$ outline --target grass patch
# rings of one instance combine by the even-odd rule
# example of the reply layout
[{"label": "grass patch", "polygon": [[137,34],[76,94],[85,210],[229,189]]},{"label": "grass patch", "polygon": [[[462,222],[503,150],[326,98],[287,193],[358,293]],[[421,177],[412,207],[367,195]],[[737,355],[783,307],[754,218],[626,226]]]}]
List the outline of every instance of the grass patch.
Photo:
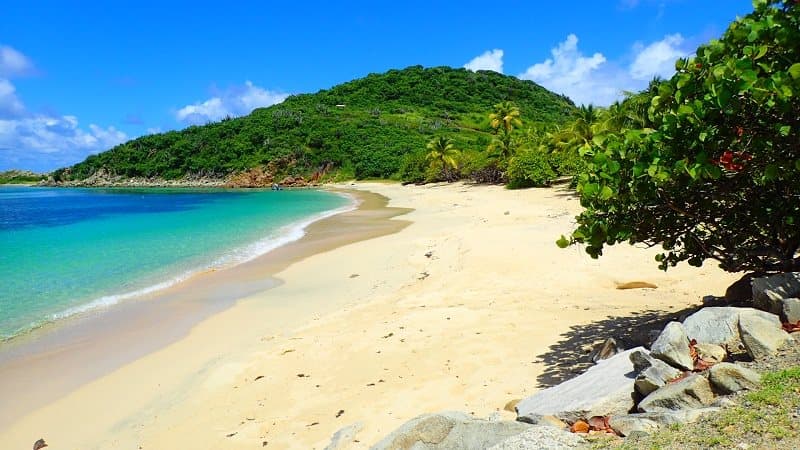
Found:
[{"label": "grass patch", "polygon": [[646,449],[675,449],[736,448],[743,443],[752,448],[800,448],[800,366],[765,374],[762,379],[762,386],[757,390],[737,397],[737,405],[723,410],[718,414],[707,417],[696,423],[669,427],[648,436],[628,438],[625,442],[606,440],[594,442],[591,448]]}]

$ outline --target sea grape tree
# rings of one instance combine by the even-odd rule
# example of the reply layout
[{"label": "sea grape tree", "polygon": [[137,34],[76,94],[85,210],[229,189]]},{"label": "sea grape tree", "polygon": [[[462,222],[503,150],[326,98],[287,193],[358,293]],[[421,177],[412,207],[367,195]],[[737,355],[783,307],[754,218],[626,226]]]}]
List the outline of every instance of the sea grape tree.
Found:
[{"label": "sea grape tree", "polygon": [[664,270],[684,260],[695,267],[712,258],[725,270],[762,272],[800,270],[800,64],[800,5],[794,0],[754,0],[754,12],[732,23],[722,37],[698,48],[694,56],[676,62],[676,74],[669,80],[652,84],[648,90],[621,103],[624,108],[642,104],[642,96],[650,103],[642,127],[614,129],[599,133],[580,148],[590,164],[587,172],[579,177],[577,188],[584,210],[577,218],[578,227],[569,238],[561,237],[558,245],[583,244],[592,258],[602,255],[604,246],[626,241],[651,246],[661,245],[665,251],[655,258]]}]

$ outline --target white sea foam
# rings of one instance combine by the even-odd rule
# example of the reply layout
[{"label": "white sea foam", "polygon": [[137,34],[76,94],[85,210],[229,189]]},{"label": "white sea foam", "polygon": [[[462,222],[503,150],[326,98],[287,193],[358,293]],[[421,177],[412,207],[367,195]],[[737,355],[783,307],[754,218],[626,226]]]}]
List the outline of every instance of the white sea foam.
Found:
[{"label": "white sea foam", "polygon": [[[203,272],[228,268],[247,262],[285,245],[298,240],[305,236],[307,227],[313,223],[329,217],[356,209],[358,205],[357,199],[345,193],[334,193],[350,200],[349,204],[339,208],[326,211],[287,225],[275,230],[272,234],[246,246],[238,248],[220,257],[208,264],[182,273],[168,280],[140,289],[124,293],[105,296],[96,299],[54,314],[45,323],[63,319],[109,307],[124,301],[145,296],[161,290],[169,288]],[[45,324],[38,324],[31,327],[35,328]]]}]

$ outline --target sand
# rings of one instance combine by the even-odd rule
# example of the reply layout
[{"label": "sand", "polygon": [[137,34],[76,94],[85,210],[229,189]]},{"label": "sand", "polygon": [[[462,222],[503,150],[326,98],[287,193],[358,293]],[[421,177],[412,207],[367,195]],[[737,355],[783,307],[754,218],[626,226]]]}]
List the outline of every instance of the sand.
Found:
[{"label": "sand", "polygon": [[[231,307],[202,320],[176,341],[132,361],[28,413],[0,432],[0,448],[26,448],[43,436],[53,449],[284,448],[324,448],[334,431],[359,421],[363,426],[350,448],[367,448],[408,419],[428,411],[458,410],[484,417],[498,410],[509,419],[514,415],[501,410],[505,404],[571,375],[594,340],[646,331],[649,323],[698,303],[704,295],[721,295],[738,276],[721,272],[712,263],[703,268],[679,267],[662,273],[653,260],[656,250],[623,245],[610,248],[600,260],[592,260],[580,248],[558,249],[554,241],[572,228],[580,204],[565,188],[510,191],[498,186],[434,185],[419,187],[380,183],[360,183],[351,188],[376,192],[390,198],[389,206],[414,210],[388,221],[411,222],[396,233],[317,250],[272,274],[283,284],[243,298]],[[616,290],[617,284],[635,281],[653,283],[659,288]],[[347,233],[349,226],[341,223],[325,233]],[[3,409],[15,407],[4,399]]]}]

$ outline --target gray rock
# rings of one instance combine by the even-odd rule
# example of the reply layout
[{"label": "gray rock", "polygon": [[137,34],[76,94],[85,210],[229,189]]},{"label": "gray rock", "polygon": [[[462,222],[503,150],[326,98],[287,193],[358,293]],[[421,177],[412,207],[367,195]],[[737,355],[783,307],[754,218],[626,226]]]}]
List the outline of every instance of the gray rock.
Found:
[{"label": "gray rock", "polygon": [[682,322],[688,337],[695,340],[699,343],[703,343],[720,345],[730,353],[735,353],[744,350],[739,331],[738,325],[741,316],[751,317],[755,316],[762,317],[768,320],[777,320],[776,316],[766,312],[751,308],[721,307],[706,307],[689,316]]},{"label": "gray rock", "polygon": [[782,311],[781,299],[796,297],[800,294],[800,272],[790,272],[770,276],[752,279],[751,283],[752,287],[753,301],[756,307],[775,314],[780,314]]},{"label": "gray rock", "polygon": [[482,450],[497,444],[532,427],[523,423],[514,421],[494,422],[475,418],[460,412],[444,412],[442,413],[421,415],[407,422],[372,447],[373,450],[425,450],[468,449]]},{"label": "gray rock", "polygon": [[760,375],[752,370],[732,363],[720,363],[713,366],[709,371],[709,382],[719,391],[725,394],[731,394],[746,389],[750,390],[756,388],[760,383]]},{"label": "gray rock", "polygon": [[550,415],[530,415],[525,417],[525,421],[524,419],[523,422],[539,426],[548,426],[557,428],[562,429],[567,429],[570,427],[561,420],[554,416]]},{"label": "gray rock", "polygon": [[642,433],[649,434],[662,427],[677,424],[686,424],[695,422],[705,415],[719,411],[719,408],[711,407],[676,411],[653,412],[647,413],[631,414],[611,417],[609,423],[616,432],[624,436],[629,436],[633,433]]},{"label": "gray rock", "polygon": [[690,354],[689,341],[682,324],[678,322],[670,322],[666,326],[658,338],[653,344],[651,348],[651,355],[674,366],[684,370],[693,370],[693,360]]},{"label": "gray rock", "polygon": [[347,445],[353,442],[355,435],[363,429],[363,422],[357,422],[339,430],[333,435],[329,444],[325,448],[325,450],[341,450]]},{"label": "gray rock", "polygon": [[767,319],[759,316],[751,315],[741,315],[739,322],[739,330],[741,338],[748,355],[754,359],[759,359],[776,354],[778,349],[786,342],[792,338],[787,332],[783,330],[777,316],[772,315],[772,319]]},{"label": "gray rock", "polygon": [[714,400],[714,394],[707,379],[697,374],[693,374],[682,380],[665,386],[650,394],[639,403],[638,410],[641,412],[665,412],[701,408],[711,404]]},{"label": "gray rock", "polygon": [[593,366],[584,373],[559,385],[548,388],[520,401],[516,406],[519,421],[530,421],[537,416],[551,415],[570,423],[580,418],[625,413],[633,407],[633,393],[636,374],[629,356],[636,351],[644,351],[644,347],[637,347],[616,355]]},{"label": "gray rock", "polygon": [[705,361],[711,363],[718,363],[724,361],[727,357],[727,353],[724,347],[715,344],[701,343],[697,343],[695,346],[698,356]]},{"label": "gray rock", "polygon": [[800,321],[800,299],[796,298],[788,298],[782,300],[782,312],[781,317],[787,322],[794,324]]},{"label": "gray rock", "polygon": [[507,439],[489,448],[488,450],[530,450],[537,449],[557,450],[578,448],[586,444],[586,441],[579,435],[555,428],[544,426],[530,426],[528,429],[521,433]]},{"label": "gray rock", "polygon": [[590,360],[594,363],[607,359],[617,354],[621,353],[625,349],[613,338],[608,338],[602,343],[595,347],[590,354]]},{"label": "gray rock", "polygon": [[631,353],[630,358],[635,370],[639,372],[634,382],[634,386],[637,392],[643,396],[647,396],[652,392],[665,385],[667,381],[675,378],[681,374],[681,371],[658,359],[652,357],[645,351],[638,351]]}]

